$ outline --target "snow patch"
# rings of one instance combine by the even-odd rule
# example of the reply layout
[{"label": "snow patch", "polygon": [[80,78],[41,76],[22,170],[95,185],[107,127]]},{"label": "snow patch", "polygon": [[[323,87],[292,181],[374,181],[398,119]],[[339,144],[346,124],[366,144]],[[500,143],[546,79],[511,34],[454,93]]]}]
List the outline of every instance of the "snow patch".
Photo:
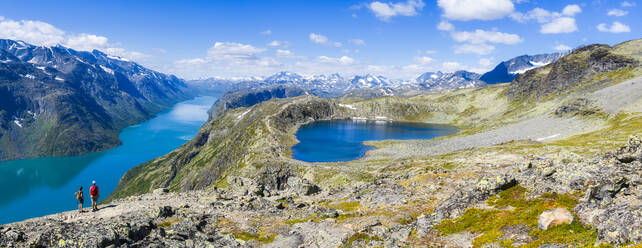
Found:
[{"label": "snow patch", "polygon": [[21,76],[27,78],[31,79],[35,79],[36,77],[34,75],[30,74],[22,75],[21,73]]},{"label": "snow patch", "polygon": [[352,105],[342,104],[338,104],[339,106],[347,108],[354,110],[357,110],[357,108]]},{"label": "snow patch", "polygon": [[561,135],[559,134],[555,134],[550,136],[549,136],[536,139],[536,141],[542,141],[552,139],[557,137]]},{"label": "snow patch", "polygon": [[114,71],[113,70],[102,65],[99,66],[106,72],[110,74],[114,75]]},{"label": "snow patch", "polygon": [[14,120],[14,123],[20,127],[21,129],[23,127],[20,121],[18,120]]},{"label": "snow patch", "polygon": [[130,61],[124,58],[120,58],[122,57],[108,55],[107,57],[111,59],[122,61],[127,62],[128,62]]},{"label": "snow patch", "polygon": [[248,113],[253,109],[251,108],[249,109],[248,110],[244,112],[240,115],[237,117],[237,121],[240,120]]},{"label": "snow patch", "polygon": [[56,75],[55,80],[60,81],[61,81],[61,82],[65,80],[65,79],[58,76],[57,77]]}]

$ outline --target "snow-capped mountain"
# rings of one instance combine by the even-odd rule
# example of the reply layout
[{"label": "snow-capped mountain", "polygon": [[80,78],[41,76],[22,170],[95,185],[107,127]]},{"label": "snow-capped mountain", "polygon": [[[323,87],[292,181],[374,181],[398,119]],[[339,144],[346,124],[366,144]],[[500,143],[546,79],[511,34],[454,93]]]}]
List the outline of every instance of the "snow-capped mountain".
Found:
[{"label": "snow-capped mountain", "polygon": [[350,96],[361,97],[367,97],[393,95],[406,95],[424,92],[431,92],[446,91],[464,88],[477,87],[485,85],[483,81],[479,80],[480,74],[464,71],[459,71],[450,73],[436,72],[428,72],[412,80],[391,80],[385,77],[368,74],[364,75],[357,75],[351,78],[347,79],[336,73],[323,75],[303,76],[293,72],[283,71],[262,79],[248,79],[237,81],[214,78],[188,81],[189,85],[206,90],[225,88],[217,92],[226,91],[234,92],[272,87],[278,85],[298,87],[305,90],[311,94],[324,97]]},{"label": "snow-capped mountain", "polygon": [[368,75],[362,75],[354,76],[349,82],[348,88],[346,90],[358,89],[367,88],[374,88],[387,86],[391,83],[390,82],[389,80],[382,76],[374,76],[370,74],[366,74]]},{"label": "snow-capped mountain", "polygon": [[119,145],[118,134],[122,128],[147,119],[180,101],[190,98],[192,94],[184,81],[174,76],[155,71],[123,58],[106,54],[97,50],[91,52],[79,51],[61,46],[37,46],[14,40],[0,39],[0,160],[49,156],[60,156],[75,155],[102,150]]},{"label": "snow-capped mountain", "polygon": [[302,83],[305,79],[301,75],[291,72],[287,71],[283,71],[275,74],[264,79],[265,82],[271,84],[297,84]]},{"label": "snow-capped mountain", "polygon": [[509,60],[501,62],[492,70],[482,75],[480,79],[489,84],[511,82],[517,75],[532,69],[544,66],[556,61],[568,53],[552,53],[550,54],[526,55],[519,56]]},{"label": "snow-capped mountain", "polygon": [[428,72],[423,74],[416,79],[416,82],[426,91],[437,92],[453,90],[465,88],[479,87],[487,84],[480,80],[481,75],[476,73],[461,70],[456,72],[448,73],[443,73],[439,71],[435,72]]}]

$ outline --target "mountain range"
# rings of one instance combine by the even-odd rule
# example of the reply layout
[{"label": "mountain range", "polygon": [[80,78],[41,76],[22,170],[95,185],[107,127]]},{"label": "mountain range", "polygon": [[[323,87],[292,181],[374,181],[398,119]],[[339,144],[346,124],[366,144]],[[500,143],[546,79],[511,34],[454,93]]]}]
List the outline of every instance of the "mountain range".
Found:
[{"label": "mountain range", "polygon": [[118,134],[122,128],[141,122],[181,101],[186,100],[192,95],[184,81],[176,77],[151,70],[126,59],[105,54],[97,50],[90,52],[78,51],[61,46],[48,47],[31,45],[21,41],[2,39],[0,43],[0,160],[5,160],[49,156],[61,156],[76,155],[108,149],[120,144]]},{"label": "mountain range", "polygon": [[31,45],[24,42],[4,39],[0,41],[0,149],[0,160],[5,160],[49,156],[77,155],[106,149],[119,145],[118,134],[123,127],[144,121],[156,113],[196,94],[217,94],[252,91],[257,93],[235,98],[252,101],[264,98],[309,94],[325,97],[358,98],[368,98],[395,95],[407,96],[430,92],[441,92],[476,87],[507,80],[516,75],[559,59],[563,54],[524,55],[501,63],[494,70],[483,75],[466,71],[447,72],[427,72],[413,80],[397,80],[369,74],[345,78],[336,73],[323,75],[305,76],[293,72],[283,71],[267,77],[234,78],[230,79],[218,78],[185,81],[176,77],[148,69],[136,63],[120,57],[109,55],[97,50],[90,52],[78,51],[61,46],[44,47]]},{"label": "mountain range", "polygon": [[202,92],[219,93],[229,91],[235,92],[272,87],[276,85],[282,85],[299,87],[315,95],[323,97],[346,97],[369,98],[390,95],[413,95],[431,92],[443,92],[466,88],[480,87],[485,85],[512,81],[516,76],[525,72],[551,63],[562,57],[566,53],[551,53],[553,54],[524,55],[499,63],[492,71],[482,74],[461,70],[453,72],[427,72],[414,79],[408,80],[399,80],[391,79],[381,76],[368,74],[364,75],[356,75],[351,78],[345,78],[336,73],[324,75],[304,76],[293,72],[283,71],[264,78],[258,77],[234,79],[214,78],[193,80],[186,82],[191,86],[198,89]]}]

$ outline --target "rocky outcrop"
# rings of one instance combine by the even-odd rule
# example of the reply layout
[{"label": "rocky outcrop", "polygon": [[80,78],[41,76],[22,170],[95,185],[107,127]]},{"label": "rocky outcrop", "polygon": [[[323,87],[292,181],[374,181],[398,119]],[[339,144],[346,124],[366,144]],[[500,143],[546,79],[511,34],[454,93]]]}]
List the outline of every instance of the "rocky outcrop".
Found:
[{"label": "rocky outcrop", "polygon": [[216,117],[224,113],[226,110],[231,109],[245,107],[250,107],[259,103],[275,98],[288,98],[308,94],[306,91],[301,88],[283,85],[278,85],[270,87],[253,90],[227,93],[220,97],[210,110],[210,116]]},{"label": "rocky outcrop", "polygon": [[[213,188],[176,193],[160,187],[152,193],[122,198],[105,205],[97,212],[78,213],[73,211],[0,226],[0,247],[107,247],[111,246],[140,247],[302,247],[369,246],[399,247],[408,246],[471,246],[484,233],[465,231],[443,236],[436,227],[465,216],[472,209],[476,209],[476,218],[502,211],[502,218],[510,219],[514,208],[528,208],[529,206],[495,205],[492,201],[513,201],[519,194],[504,194],[522,186],[527,200],[519,204],[540,204],[544,208],[535,213],[525,212],[517,219],[496,227],[502,239],[488,245],[499,245],[499,241],[516,246],[528,244],[541,244],[536,247],[565,247],[573,244],[558,243],[566,236],[587,228],[594,231],[580,237],[581,244],[609,243],[615,246],[641,242],[642,216],[639,210],[642,188],[639,171],[642,171],[642,138],[634,135],[627,145],[616,151],[589,157],[567,154],[551,157],[522,160],[511,165],[497,164],[484,166],[479,179],[470,182],[470,178],[447,175],[444,170],[434,171],[436,183],[408,183],[415,173],[383,172],[370,181],[353,184],[338,188],[325,188],[321,191],[310,181],[280,170],[270,169],[264,170],[274,182],[244,177],[227,177],[227,189]],[[575,207],[559,210],[551,199],[565,194],[565,203]],[[548,219],[541,217],[554,212],[562,213]],[[543,242],[552,235],[562,235],[552,238],[558,242]],[[557,229],[551,233],[538,227],[538,219],[543,229]],[[476,225],[478,221],[473,219],[465,225]],[[537,203],[536,199],[544,199],[545,204]],[[436,203],[428,199],[436,197]]]},{"label": "rocky outcrop", "polygon": [[[531,70],[517,76],[506,93],[511,99],[518,100],[530,98],[535,99],[540,99],[549,96],[562,94],[572,89],[579,88],[596,84],[605,85],[610,82],[612,82],[609,76],[597,77],[609,72],[625,74],[624,69],[638,67],[640,62],[630,55],[618,54],[614,52],[614,48],[607,45],[599,45],[595,44],[577,49],[553,63],[543,67]],[[616,77],[620,75],[610,75],[610,77]],[[595,80],[598,78],[605,78],[601,80]]]}]

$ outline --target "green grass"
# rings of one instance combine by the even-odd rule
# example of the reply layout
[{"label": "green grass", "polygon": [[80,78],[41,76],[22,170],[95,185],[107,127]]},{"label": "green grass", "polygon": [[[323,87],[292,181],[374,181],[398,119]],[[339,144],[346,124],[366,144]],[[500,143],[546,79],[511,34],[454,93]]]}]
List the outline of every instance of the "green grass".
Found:
[{"label": "green grass", "polygon": [[243,232],[239,233],[235,233],[231,234],[237,239],[244,240],[244,241],[255,240],[261,243],[270,243],[274,241],[275,235],[265,235],[265,236],[257,234],[253,234],[248,232]]},{"label": "green grass", "polygon": [[374,240],[377,241],[383,241],[380,237],[376,236],[371,236],[367,234],[359,232],[352,235],[343,246],[345,248],[352,247],[354,241],[363,240],[367,243]]},{"label": "green grass", "polygon": [[455,219],[443,221],[434,227],[446,236],[464,231],[468,231],[481,235],[473,240],[474,247],[480,247],[486,244],[498,243],[502,246],[511,247],[511,241],[502,239],[503,233],[502,228],[515,225],[524,225],[532,231],[528,234],[536,239],[531,243],[524,247],[537,247],[542,244],[549,243],[560,243],[580,247],[590,246],[595,243],[597,236],[596,232],[589,226],[583,226],[578,222],[560,225],[544,230],[538,230],[537,225],[537,218],[543,211],[559,207],[571,210],[577,203],[579,197],[575,194],[563,194],[547,193],[532,199],[526,199],[526,189],[520,186],[515,186],[511,188],[501,192],[495,197],[490,198],[486,203],[494,209],[481,209],[473,208],[467,209],[463,215]]}]

